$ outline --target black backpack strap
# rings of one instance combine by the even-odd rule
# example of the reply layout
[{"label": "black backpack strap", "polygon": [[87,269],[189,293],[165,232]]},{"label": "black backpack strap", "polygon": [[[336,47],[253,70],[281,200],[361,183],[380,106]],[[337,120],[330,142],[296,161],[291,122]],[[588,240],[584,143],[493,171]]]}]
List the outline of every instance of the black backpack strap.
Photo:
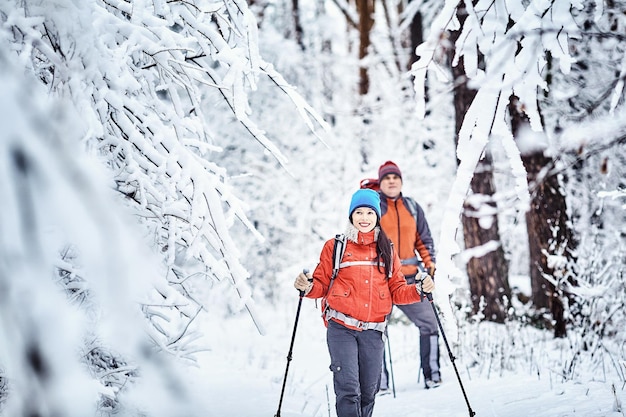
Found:
[{"label": "black backpack strap", "polygon": [[390,264],[389,269],[388,278],[391,278],[393,274],[393,270],[394,254],[394,246],[393,242],[389,241],[390,243]]}]

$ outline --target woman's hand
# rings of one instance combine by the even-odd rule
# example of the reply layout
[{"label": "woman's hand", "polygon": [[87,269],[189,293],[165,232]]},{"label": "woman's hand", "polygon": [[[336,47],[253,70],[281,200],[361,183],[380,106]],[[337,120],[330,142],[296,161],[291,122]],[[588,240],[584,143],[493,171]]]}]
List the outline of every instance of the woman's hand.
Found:
[{"label": "woman's hand", "polygon": [[300,291],[304,291],[304,295],[308,294],[311,290],[313,286],[312,278],[310,273],[306,274],[302,271],[296,278],[295,282],[294,283],[294,287]]}]

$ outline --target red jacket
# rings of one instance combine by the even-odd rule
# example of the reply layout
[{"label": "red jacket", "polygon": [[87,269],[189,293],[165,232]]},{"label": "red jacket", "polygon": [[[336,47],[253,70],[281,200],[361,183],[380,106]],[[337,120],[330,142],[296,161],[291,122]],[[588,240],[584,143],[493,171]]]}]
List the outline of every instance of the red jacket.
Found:
[{"label": "red jacket", "polygon": [[[400,260],[394,251],[392,276],[387,278],[383,266],[379,272],[377,265],[351,265],[340,269],[327,297],[327,303],[333,309],[363,322],[382,322],[391,311],[393,304],[410,304],[421,300],[415,285],[408,285],[402,273]],[[313,298],[321,298],[327,294],[333,269],[333,255],[334,239],[330,239],[325,243],[320,255],[320,261],[313,273],[314,285],[306,297]],[[348,237],[342,263],[360,261],[372,261],[376,259],[376,251],[375,230],[365,234],[358,232],[355,241]]]}]

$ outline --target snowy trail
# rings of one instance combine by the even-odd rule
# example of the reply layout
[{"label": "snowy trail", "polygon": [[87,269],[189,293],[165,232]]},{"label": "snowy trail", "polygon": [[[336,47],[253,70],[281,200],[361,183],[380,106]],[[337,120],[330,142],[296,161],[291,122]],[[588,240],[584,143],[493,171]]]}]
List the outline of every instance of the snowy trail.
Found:
[{"label": "snowy trail", "polygon": [[[614,398],[606,383],[593,383],[585,385],[567,384],[557,384],[551,388],[549,381],[540,381],[530,376],[518,377],[510,376],[505,378],[480,379],[473,381],[464,381],[471,407],[477,417],[487,416],[494,417],[567,417],[571,416],[592,417],[623,417],[625,413],[614,410]],[[273,417],[277,411],[282,380],[270,382],[255,370],[254,372],[232,371],[219,375],[219,382],[210,388],[211,395],[220,400],[210,404],[211,416],[220,417]],[[413,383],[409,385],[397,382],[396,399],[391,394],[377,398],[373,417],[402,417],[425,416],[465,417],[470,415],[456,380],[446,380],[441,387],[427,391]],[[301,391],[304,381],[300,380],[287,387],[281,410],[281,417],[336,417],[333,407],[334,396],[329,385],[330,413],[324,390],[326,381],[315,382],[323,385],[321,389],[312,389],[306,395]],[[621,390],[620,395],[622,404],[626,403],[626,394]],[[447,375],[453,370],[443,368]],[[318,392],[319,398],[314,397],[313,392]]]},{"label": "snowy trail", "polygon": [[[199,381],[193,386],[207,401],[207,417],[274,417],[277,412],[293,326],[295,306],[286,306],[270,320],[266,320],[268,334],[261,336],[255,332],[249,319],[243,316],[229,321],[226,326],[212,328],[210,332],[222,334],[215,338],[214,350],[205,356],[199,369],[193,371]],[[572,382],[562,383],[547,371],[540,376],[527,373],[484,376],[479,376],[477,370],[468,369],[457,358],[456,363],[472,409],[477,417],[625,417],[626,392],[621,381],[597,382],[578,384]],[[468,417],[469,412],[446,350],[442,344],[442,374],[444,381],[441,387],[425,391],[422,380],[418,385],[418,331],[415,327],[396,324],[389,329],[396,389],[396,399],[391,394],[377,398],[373,417],[408,417],[423,416]],[[312,302],[304,300],[281,410],[281,417],[335,417],[332,381],[325,341],[325,331],[319,315]],[[611,383],[615,385],[618,404],[612,392]]]}]

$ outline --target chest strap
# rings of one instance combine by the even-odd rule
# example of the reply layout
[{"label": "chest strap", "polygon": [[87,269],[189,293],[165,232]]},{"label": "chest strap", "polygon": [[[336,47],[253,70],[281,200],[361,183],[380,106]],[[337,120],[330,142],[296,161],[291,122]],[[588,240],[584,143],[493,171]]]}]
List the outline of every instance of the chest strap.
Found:
[{"label": "chest strap", "polygon": [[342,322],[347,325],[354,327],[360,330],[376,330],[381,332],[385,331],[387,323],[386,319],[382,322],[364,322],[348,316],[329,307],[326,308],[325,318],[328,322],[329,319],[336,319]]}]

